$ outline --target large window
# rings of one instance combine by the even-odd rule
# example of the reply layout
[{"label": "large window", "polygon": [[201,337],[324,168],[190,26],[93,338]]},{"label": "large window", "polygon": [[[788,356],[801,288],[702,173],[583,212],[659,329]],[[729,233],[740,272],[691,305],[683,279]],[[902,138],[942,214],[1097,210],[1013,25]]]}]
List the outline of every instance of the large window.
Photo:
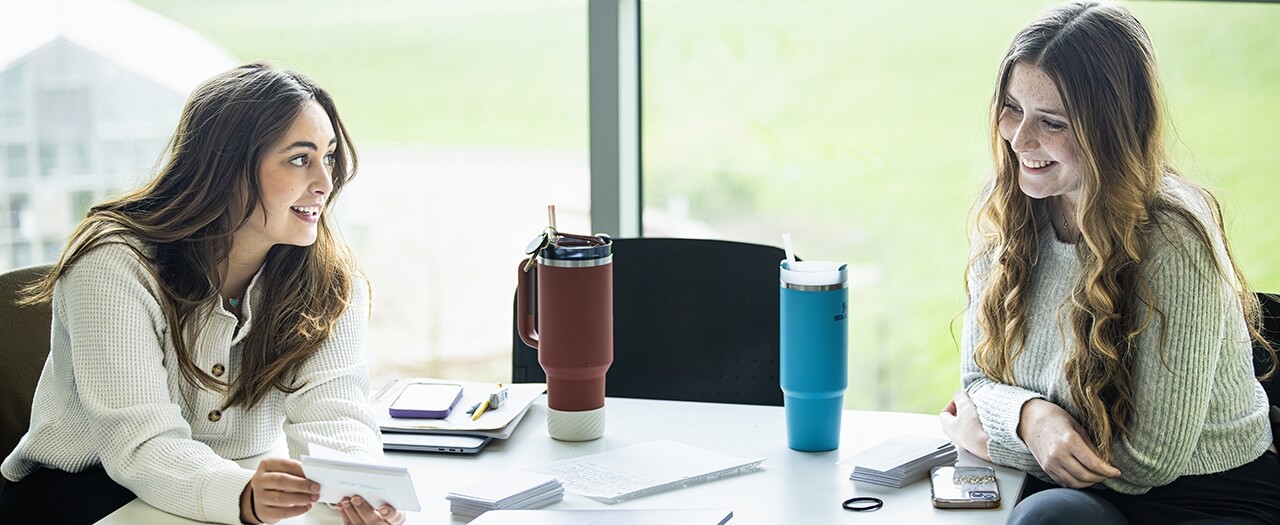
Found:
[{"label": "large window", "polygon": [[[989,171],[987,113],[998,64],[1015,32],[1053,2],[912,0],[900,2],[676,0],[647,0],[642,4],[644,223],[645,235],[715,237],[779,245],[781,233],[792,233],[798,256],[848,262],[854,267],[850,293],[850,407],[937,412],[958,386],[958,346],[971,205]],[[1179,166],[1193,178],[1220,189],[1239,261],[1257,288],[1280,291],[1280,266],[1276,259],[1279,182],[1268,170],[1280,160],[1274,123],[1280,116],[1280,98],[1272,95],[1280,78],[1279,6],[1224,3],[1143,2],[1128,4],[1149,30],[1159,55],[1176,130],[1172,143]]]},{"label": "large window", "polygon": [[[1014,33],[1051,3],[1010,1],[644,0],[640,8],[641,71],[623,71],[619,79],[640,79],[644,235],[710,237],[773,244],[790,232],[801,258],[847,261],[852,265],[849,407],[936,412],[958,385],[958,340],[971,203],[989,169],[987,110],[998,62]],[[333,93],[361,155],[360,174],[337,204],[336,222],[373,282],[375,303],[370,340],[374,379],[422,374],[492,381],[508,375],[512,295],[522,247],[545,223],[545,205],[555,203],[562,230],[592,232],[588,168],[588,2],[634,5],[640,0],[397,0],[229,1],[137,0],[140,4],[201,33],[242,61],[269,60],[310,75]],[[1266,170],[1280,162],[1277,133],[1280,38],[1280,6],[1245,3],[1143,2],[1130,4],[1155,40],[1175,127],[1171,145],[1182,171],[1220,190],[1238,260],[1256,288],[1280,292],[1280,270],[1272,251],[1280,242],[1280,209],[1268,203],[1280,185]],[[50,252],[50,238],[27,239],[32,203],[2,197],[83,169],[124,189],[145,179],[161,145],[134,117],[172,104],[154,94],[155,82],[116,74],[110,88],[43,101],[37,93],[39,69],[22,61],[0,72],[0,112],[3,151],[0,208],[0,265],[36,263]],[[91,115],[94,130],[115,123],[125,126],[84,147],[69,131]],[[81,109],[43,123],[30,121],[64,106]],[[63,199],[79,214],[86,193]],[[38,129],[56,123],[60,131],[45,136]],[[67,187],[101,197],[97,187]],[[123,100],[130,93],[150,93],[145,100]]]},{"label": "large window", "polygon": [[[510,375],[511,313],[517,266],[527,242],[545,226],[545,205],[557,204],[559,225],[567,231],[590,232],[586,116],[586,0],[474,2],[399,0],[297,2],[141,0],[139,4],[207,36],[242,62],[268,60],[306,74],[331,91],[361,156],[359,174],[336,203],[335,220],[373,284],[374,306],[369,342],[374,382],[395,376],[430,375],[501,381]],[[110,137],[98,170],[128,188],[145,178],[161,144],[138,152],[133,135]],[[67,142],[48,142],[32,152],[47,177],[58,177],[79,157]],[[131,108],[147,103],[113,100],[112,108],[79,108],[104,120],[132,125]],[[27,260],[32,251],[26,244],[13,248],[12,261]],[[81,213],[82,193],[66,199]],[[116,98],[131,91],[113,88],[102,96]]]},{"label": "large window", "polygon": [[545,226],[545,204],[558,204],[560,226],[571,231],[588,231],[585,1],[504,1],[479,3],[407,0],[292,2],[237,1],[212,3],[148,0],[141,3],[207,34],[241,60],[271,60],[309,75],[332,92],[362,157],[359,174],[337,204],[337,221],[374,286],[374,308],[370,336],[374,381],[390,376],[430,375],[491,380],[510,377],[511,309],[517,266],[526,243]]}]

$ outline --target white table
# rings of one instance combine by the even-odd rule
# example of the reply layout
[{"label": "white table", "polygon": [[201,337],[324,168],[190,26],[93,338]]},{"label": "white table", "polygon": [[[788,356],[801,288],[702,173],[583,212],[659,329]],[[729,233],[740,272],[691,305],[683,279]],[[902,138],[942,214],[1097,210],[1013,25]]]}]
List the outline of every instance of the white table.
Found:
[{"label": "white table", "polygon": [[[408,467],[424,510],[408,514],[408,523],[461,524],[468,521],[451,515],[444,496],[449,490],[500,474],[503,470],[533,467],[561,459],[586,455],[658,439],[671,439],[736,457],[766,457],[761,471],[610,505],[567,493],[564,501],[548,508],[568,509],[728,507],[735,513],[729,525],[801,523],[911,524],[918,523],[1004,523],[1021,489],[1024,473],[996,466],[997,476],[1004,503],[1001,508],[989,510],[940,510],[932,508],[927,480],[898,490],[849,481],[851,467],[836,464],[840,459],[900,433],[942,437],[936,415],[859,411],[844,411],[840,449],[822,453],[793,452],[786,445],[783,408],[778,407],[608,398],[607,403],[607,431],[603,438],[582,444],[551,440],[545,428],[545,396],[535,403],[509,440],[493,442],[479,455],[387,453],[387,462]],[[105,524],[181,524],[194,522],[165,513],[137,499],[100,521]],[[884,508],[874,512],[852,512],[841,509],[841,501],[854,496],[872,496],[884,499]],[[337,513],[320,504],[309,513],[284,523],[342,523]],[[991,465],[961,452],[960,464]],[[251,467],[259,458],[250,458],[240,463]]]}]

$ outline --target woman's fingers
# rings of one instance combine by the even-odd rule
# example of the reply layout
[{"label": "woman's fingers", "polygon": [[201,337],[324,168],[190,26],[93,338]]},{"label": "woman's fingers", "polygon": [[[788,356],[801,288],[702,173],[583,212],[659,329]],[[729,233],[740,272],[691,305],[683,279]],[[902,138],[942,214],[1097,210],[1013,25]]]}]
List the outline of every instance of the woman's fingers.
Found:
[{"label": "woman's fingers", "polygon": [[1088,434],[1076,421],[1073,427],[1085,444],[1083,448],[1084,452],[1076,455],[1077,459],[1086,467],[1090,470],[1098,474],[1108,478],[1121,476],[1121,472],[1115,467],[1104,460],[1096,453],[1097,448]]},{"label": "woman's fingers", "polygon": [[339,507],[345,523],[356,525],[399,525],[405,522],[405,516],[387,504],[377,508],[373,507],[368,501],[358,495],[342,502]]},{"label": "woman's fingers", "polygon": [[306,493],[318,495],[320,487],[319,484],[305,478],[283,473],[266,473],[255,476],[255,484],[265,489],[294,493]]},{"label": "woman's fingers", "polygon": [[1054,443],[1048,448],[1044,457],[1039,459],[1045,472],[1061,486],[1073,488],[1084,488],[1119,475],[1119,471],[1102,459],[1089,444],[1086,437],[1069,429],[1062,435],[1058,436]]},{"label": "woman's fingers", "polygon": [[944,434],[953,442],[958,441],[959,437],[955,431],[956,419],[954,415],[945,411],[940,414],[940,425]]},{"label": "woman's fingers", "polygon": [[1080,466],[1094,476],[1100,478],[1097,481],[1121,475],[1120,471],[1115,467],[1105,461],[1095,452],[1093,447],[1086,445],[1076,448],[1073,452],[1073,457],[1079,462]]},{"label": "woman's fingers", "polygon": [[256,502],[260,505],[268,505],[280,507],[291,506],[308,505],[318,500],[318,493],[300,492],[290,492],[267,489],[263,489],[257,496]]},{"label": "woman's fingers", "polygon": [[307,512],[313,507],[309,504],[300,506],[276,506],[257,502],[256,509],[256,516],[266,523],[274,523],[281,520],[297,516]]},{"label": "woman's fingers", "polygon": [[305,477],[300,461],[287,458],[271,457],[263,459],[258,465],[257,471],[261,473],[272,472],[279,472],[289,474],[298,477]]},{"label": "woman's fingers", "polygon": [[260,462],[251,482],[257,516],[266,522],[272,522],[306,513],[319,496],[319,484],[305,478],[300,463],[294,460],[283,458],[267,458]]},{"label": "woman's fingers", "polygon": [[407,517],[404,513],[398,511],[392,507],[385,505],[379,508],[379,514],[391,525],[401,525],[406,521]]},{"label": "woman's fingers", "polygon": [[319,484],[312,481],[285,473],[270,472],[256,476],[254,484],[257,489],[257,503],[275,506],[290,506],[307,505],[319,499]]},{"label": "woman's fingers", "polygon": [[1083,488],[1097,483],[1107,479],[1107,476],[1102,475],[1092,471],[1073,456],[1066,459],[1060,466],[1060,472],[1062,476],[1067,482],[1067,486],[1074,488]]}]

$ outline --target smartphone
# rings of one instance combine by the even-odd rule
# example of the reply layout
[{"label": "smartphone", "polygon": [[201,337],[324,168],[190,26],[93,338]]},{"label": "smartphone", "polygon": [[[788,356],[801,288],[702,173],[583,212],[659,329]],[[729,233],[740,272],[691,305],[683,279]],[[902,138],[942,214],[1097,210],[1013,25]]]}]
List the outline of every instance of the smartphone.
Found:
[{"label": "smartphone", "polygon": [[410,383],[401,392],[389,407],[389,413],[392,417],[409,418],[433,418],[437,419],[447,417],[462,395],[462,386],[457,384]]},{"label": "smartphone", "polygon": [[931,491],[932,503],[935,508],[998,508],[1001,499],[994,471],[991,467],[966,466],[942,466],[931,469]]}]

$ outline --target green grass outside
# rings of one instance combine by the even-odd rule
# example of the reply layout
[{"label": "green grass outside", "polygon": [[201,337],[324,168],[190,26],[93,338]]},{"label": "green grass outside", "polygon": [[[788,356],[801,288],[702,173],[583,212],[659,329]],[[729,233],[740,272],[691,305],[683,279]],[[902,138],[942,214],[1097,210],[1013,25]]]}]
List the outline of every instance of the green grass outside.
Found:
[{"label": "green grass outside", "polygon": [[[792,232],[802,256],[878,267],[880,280],[852,292],[851,381],[847,406],[935,413],[958,385],[958,352],[951,329],[958,331],[970,204],[988,169],[986,113],[996,67],[1012,35],[1050,3],[1002,1],[761,2],[649,0],[644,3],[644,184],[646,205],[660,207],[675,198],[686,198],[692,216],[715,225],[730,238],[777,244],[780,232]],[[362,143],[461,143],[586,150],[586,2],[509,1],[470,3],[402,0],[281,2],[144,0],[138,2],[208,35],[243,60],[271,58],[311,75],[335,93],[356,139]],[[1280,81],[1280,5],[1142,1],[1130,4],[1155,40],[1176,131],[1172,150],[1185,174],[1219,189],[1238,262],[1257,289],[1280,291],[1280,268],[1273,247],[1280,243],[1280,209],[1270,203],[1280,192],[1271,167],[1280,164],[1280,98],[1273,94]]]}]

